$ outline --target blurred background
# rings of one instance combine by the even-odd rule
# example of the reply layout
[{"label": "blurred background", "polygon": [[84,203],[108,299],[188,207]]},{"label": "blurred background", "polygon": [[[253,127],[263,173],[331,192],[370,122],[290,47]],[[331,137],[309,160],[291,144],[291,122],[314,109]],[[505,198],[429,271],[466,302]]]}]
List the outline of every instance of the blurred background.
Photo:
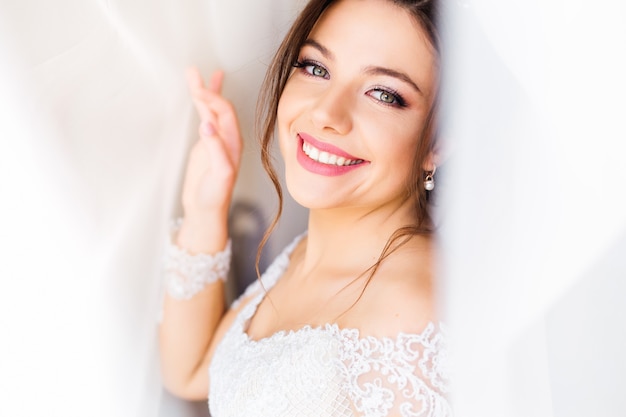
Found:
[{"label": "blurred background", "polygon": [[[207,404],[178,401],[161,391],[155,334],[160,307],[160,259],[170,219],[180,214],[178,195],[186,154],[197,133],[197,121],[184,84],[184,68],[196,64],[206,76],[219,67],[226,72],[224,93],[239,109],[246,146],[231,218],[235,252],[231,297],[252,279],[256,243],[277,207],[272,188],[262,171],[252,126],[257,92],[274,50],[305,0],[202,0],[162,1],[0,0],[0,237],[2,290],[0,294],[0,416],[207,416]],[[623,122],[626,111],[626,5],[617,0],[508,2],[500,0],[447,0],[444,12],[444,106],[442,135],[448,157],[438,174],[440,232],[440,291],[442,314],[451,331],[455,369],[453,396],[458,416],[626,416],[626,398],[620,392],[626,385],[626,323],[626,129]],[[285,214],[264,258],[264,265],[306,226],[306,212],[287,199]]]}]

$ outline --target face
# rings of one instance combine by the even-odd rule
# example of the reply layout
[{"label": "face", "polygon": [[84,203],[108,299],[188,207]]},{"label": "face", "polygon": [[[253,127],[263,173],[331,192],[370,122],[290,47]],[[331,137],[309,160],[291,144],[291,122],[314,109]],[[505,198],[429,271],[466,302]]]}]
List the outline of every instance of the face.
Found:
[{"label": "face", "polygon": [[436,87],[435,54],[424,32],[408,12],[386,0],[342,0],[327,9],[312,31],[300,52],[298,61],[289,79],[279,102],[277,122],[280,146],[285,163],[287,186],[294,199],[304,206],[313,209],[345,207],[375,209],[379,207],[406,204],[407,182],[413,168],[415,151]]}]

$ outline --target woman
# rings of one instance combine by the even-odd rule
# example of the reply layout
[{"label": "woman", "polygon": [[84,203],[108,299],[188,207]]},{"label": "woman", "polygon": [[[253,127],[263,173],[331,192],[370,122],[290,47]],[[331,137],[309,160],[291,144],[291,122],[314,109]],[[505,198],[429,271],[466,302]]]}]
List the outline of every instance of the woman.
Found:
[{"label": "woman", "polygon": [[438,87],[438,59],[434,1],[348,0],[330,1],[312,0],[302,12],[279,49],[266,77],[264,96],[262,159],[282,196],[270,163],[269,147],[276,128],[289,192],[297,202],[310,209],[307,235],[298,237],[237,302],[223,315],[223,283],[229,251],[226,219],[241,152],[241,140],[234,109],[219,93],[222,76],[216,73],[206,87],[195,70],[190,73],[190,87],[201,118],[200,137],[190,156],[183,191],[184,218],[171,250],[168,274],[170,280],[161,327],[162,370],[166,386],[173,393],[190,400],[208,397],[212,416],[440,416],[451,415],[445,392],[443,340],[434,305],[432,274],[433,242],[427,200],[435,169],[434,111]]}]

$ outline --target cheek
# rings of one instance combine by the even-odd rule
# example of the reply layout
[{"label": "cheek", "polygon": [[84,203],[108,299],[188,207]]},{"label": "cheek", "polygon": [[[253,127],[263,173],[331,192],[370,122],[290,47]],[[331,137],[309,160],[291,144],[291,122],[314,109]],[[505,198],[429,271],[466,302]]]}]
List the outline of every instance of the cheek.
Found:
[{"label": "cheek", "polygon": [[281,96],[277,109],[276,132],[280,151],[283,158],[292,151],[295,146],[296,141],[292,137],[291,127],[295,117],[294,107],[289,94],[285,94],[286,90]]},{"label": "cheek", "polygon": [[287,100],[285,100],[285,96],[283,92],[279,101],[277,109],[277,124],[280,126],[283,121],[285,120],[286,116],[286,109],[288,108],[287,104]]},{"label": "cheek", "polygon": [[389,179],[393,178],[394,183],[400,181],[406,184],[412,175],[414,164],[415,166],[415,157],[419,143],[418,142],[421,132],[418,125],[399,121],[393,125],[386,125],[386,128],[377,130],[377,135],[373,137],[376,143],[373,147],[374,154],[379,156],[378,160],[383,162],[381,166],[385,172],[389,175]]},{"label": "cheek", "polygon": [[295,86],[292,77],[287,82],[281,94],[279,101],[278,111],[280,116],[280,113],[288,113],[290,108],[292,108],[297,101],[296,99],[298,95],[297,90]]},{"label": "cheek", "polygon": [[293,121],[295,112],[294,100],[289,87],[289,82],[282,93],[278,104],[277,111],[277,124],[279,131],[283,131],[285,127],[289,125]]},{"label": "cheek", "polygon": [[295,143],[292,136],[293,132],[291,131],[296,121],[302,114],[303,103],[302,96],[298,89],[290,79],[287,83],[281,95],[277,109],[277,130],[278,138],[283,156],[287,147],[293,147]]},{"label": "cheek", "polygon": [[421,135],[421,129],[418,123],[413,120],[405,118],[376,117],[370,114],[368,118],[363,118],[362,122],[362,134],[369,138],[370,148],[375,155],[384,156],[384,158],[392,163],[404,163],[412,160],[417,148],[419,139]]}]

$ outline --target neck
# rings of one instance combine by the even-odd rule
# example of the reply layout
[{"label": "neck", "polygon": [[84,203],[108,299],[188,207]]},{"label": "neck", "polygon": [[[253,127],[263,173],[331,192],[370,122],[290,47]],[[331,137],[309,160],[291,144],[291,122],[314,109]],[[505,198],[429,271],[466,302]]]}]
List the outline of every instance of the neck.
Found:
[{"label": "neck", "polygon": [[346,270],[356,270],[364,271],[376,262],[393,233],[400,228],[409,225],[415,224],[415,219],[412,204],[406,201],[394,207],[381,207],[374,210],[366,210],[351,208],[320,210],[311,209],[309,217],[308,236],[303,266],[305,270],[311,271],[321,266]]}]

